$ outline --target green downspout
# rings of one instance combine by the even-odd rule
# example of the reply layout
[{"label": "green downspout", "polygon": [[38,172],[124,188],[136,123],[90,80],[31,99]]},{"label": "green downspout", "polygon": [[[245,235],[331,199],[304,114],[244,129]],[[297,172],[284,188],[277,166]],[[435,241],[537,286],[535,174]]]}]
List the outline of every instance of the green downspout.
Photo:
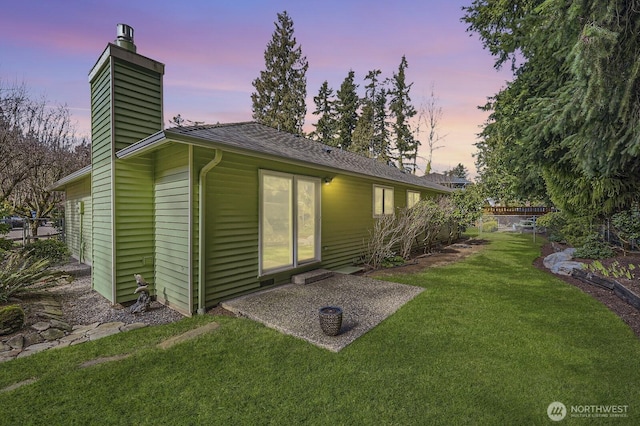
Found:
[{"label": "green downspout", "polygon": [[222,151],[215,150],[214,158],[201,169],[199,175],[199,210],[198,223],[199,227],[198,250],[198,305],[197,314],[205,314],[205,298],[206,270],[206,243],[205,238],[206,210],[206,180],[208,172],[219,164],[222,158]]}]

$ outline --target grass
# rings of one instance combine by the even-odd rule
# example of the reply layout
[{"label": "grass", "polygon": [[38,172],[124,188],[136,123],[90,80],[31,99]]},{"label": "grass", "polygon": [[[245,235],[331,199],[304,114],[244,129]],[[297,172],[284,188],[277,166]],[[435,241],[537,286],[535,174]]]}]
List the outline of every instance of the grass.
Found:
[{"label": "grass", "polygon": [[[605,419],[617,424],[637,424],[640,414],[638,402],[640,341],[618,317],[577,289],[531,266],[540,251],[525,235],[483,234],[491,242],[479,253],[453,265],[431,269],[423,273],[384,278],[427,288],[423,293],[337,355],[243,318],[195,317],[169,325],[137,330],[65,349],[45,351],[34,356],[0,364],[0,388],[34,377],[38,381],[0,395],[0,424],[324,424],[549,424],[546,409],[552,401],[561,401],[568,407],[590,405],[628,405],[627,418]],[[215,332],[166,350],[156,349],[157,342],[215,319],[222,325]],[[131,352],[126,359],[79,369],[83,361]],[[564,423],[584,423],[586,419],[566,418]]]}]

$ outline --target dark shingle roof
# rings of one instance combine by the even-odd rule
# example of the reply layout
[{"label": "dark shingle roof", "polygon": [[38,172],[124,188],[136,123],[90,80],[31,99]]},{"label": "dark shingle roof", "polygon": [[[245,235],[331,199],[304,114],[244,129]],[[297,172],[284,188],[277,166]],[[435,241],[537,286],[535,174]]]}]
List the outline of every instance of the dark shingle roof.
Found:
[{"label": "dark shingle roof", "polygon": [[323,167],[376,178],[398,182],[430,189],[440,192],[450,192],[450,189],[412,174],[404,172],[397,168],[366,157],[268,127],[255,122],[179,127],[168,128],[164,132],[164,136],[168,139],[180,141],[181,137],[194,138],[214,146],[228,147],[244,151],[249,151],[276,157],[290,161],[306,163],[310,166]]}]

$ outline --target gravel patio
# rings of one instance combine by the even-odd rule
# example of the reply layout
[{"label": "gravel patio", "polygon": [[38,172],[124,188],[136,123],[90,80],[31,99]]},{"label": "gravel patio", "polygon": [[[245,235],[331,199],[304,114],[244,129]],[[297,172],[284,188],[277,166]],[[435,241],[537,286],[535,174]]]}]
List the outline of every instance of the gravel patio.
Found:
[{"label": "gravel patio", "polygon": [[[423,291],[423,288],[383,281],[361,276],[347,275],[337,273],[331,277],[308,284],[289,284],[244,296],[223,302],[222,307],[240,316],[254,320],[283,333],[303,339],[317,346],[335,352],[339,351],[373,328]],[[336,306],[343,309],[342,329],[337,336],[328,336],[323,333],[319,324],[319,309],[325,306]]]}]

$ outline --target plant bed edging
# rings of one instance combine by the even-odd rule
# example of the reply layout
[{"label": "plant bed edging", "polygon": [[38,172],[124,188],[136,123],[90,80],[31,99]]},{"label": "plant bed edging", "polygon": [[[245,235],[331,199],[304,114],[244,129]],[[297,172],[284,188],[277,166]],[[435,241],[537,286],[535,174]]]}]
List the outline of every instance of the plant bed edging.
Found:
[{"label": "plant bed edging", "polygon": [[614,281],[615,283],[614,293],[621,299],[633,306],[640,311],[640,296],[637,295],[632,291],[616,281]]},{"label": "plant bed edging", "polygon": [[615,281],[611,280],[595,275],[592,273],[585,270],[574,268],[571,273],[571,276],[576,278],[586,283],[602,288],[610,290],[614,290],[615,286]]},{"label": "plant bed edging", "polygon": [[604,289],[613,290],[614,294],[624,301],[631,305],[640,311],[640,296],[637,295],[632,291],[617,281],[597,276],[591,273],[582,270],[574,269],[570,275],[584,282]]}]

